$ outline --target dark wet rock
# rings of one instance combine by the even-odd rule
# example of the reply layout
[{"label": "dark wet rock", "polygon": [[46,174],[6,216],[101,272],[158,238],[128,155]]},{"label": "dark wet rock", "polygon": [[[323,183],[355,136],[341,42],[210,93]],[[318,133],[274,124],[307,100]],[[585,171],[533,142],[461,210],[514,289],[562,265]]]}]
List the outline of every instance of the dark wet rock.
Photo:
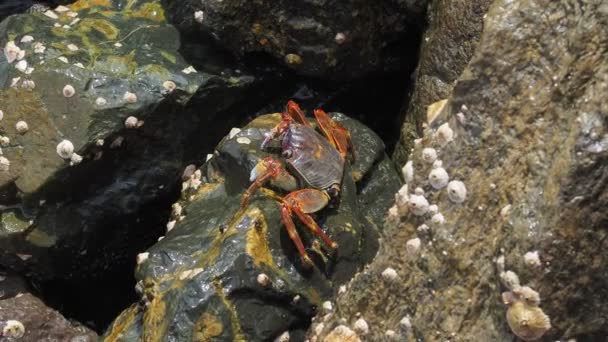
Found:
[{"label": "dark wet rock", "polygon": [[403,49],[412,48],[412,40],[404,41],[404,37],[416,30],[426,5],[426,0],[406,1],[309,1],[305,2],[281,1],[233,1],[163,0],[172,21],[183,32],[211,37],[221,45],[240,56],[250,53],[265,52],[290,68],[303,75],[335,79],[353,79],[368,73],[386,70],[394,70],[403,60]]},{"label": "dark wet rock", "polygon": [[[390,166],[380,139],[361,124],[340,114],[334,116],[352,131],[358,161],[349,167],[344,179],[339,204],[324,209],[315,216],[322,227],[340,246],[335,255],[303,226],[298,230],[316,266],[310,270],[305,269],[294,246],[281,222],[279,209],[275,197],[278,193],[271,190],[259,191],[244,210],[239,211],[240,198],[247,187],[250,171],[260,158],[270,155],[278,156],[276,148],[263,153],[258,149],[264,134],[278,122],[280,115],[260,116],[231,137],[224,138],[209,161],[186,182],[179,207],[174,206],[171,229],[161,241],[149,249],[136,270],[141,301],[122,313],[105,334],[105,340],[112,341],[121,336],[127,340],[271,340],[289,330],[292,340],[300,340],[318,306],[335,291],[337,285],[346,281],[375,254],[377,229],[399,183],[396,173]],[[198,188],[196,179],[202,179],[202,184]]]},{"label": "dark wet rock", "polygon": [[451,91],[456,81],[473,55],[483,28],[483,17],[492,1],[488,0],[441,0],[430,3],[427,13],[428,27],[423,37],[419,60],[414,83],[413,92],[402,110],[405,121],[401,129],[401,136],[393,155],[393,159],[398,165],[405,163],[415,140],[421,136],[426,116],[427,107],[431,104],[447,97]]},{"label": "dark wet rock", "polygon": [[[2,147],[3,156],[10,161],[9,171],[0,172],[1,191],[0,264],[42,282],[52,281],[58,292],[80,283],[80,292],[70,294],[70,301],[81,303],[90,293],[89,286],[116,283],[116,279],[129,283],[134,254],[153,244],[162,232],[157,224],[169,215],[169,204],[177,198],[184,159],[210,151],[221,136],[235,121],[242,120],[240,105],[255,106],[267,97],[259,88],[270,91],[280,84],[272,70],[263,73],[215,61],[194,73],[183,72],[189,66],[178,53],[180,42],[177,30],[165,22],[163,9],[157,1],[97,2],[81,0],[70,6],[71,12],[57,12],[59,19],[52,19],[42,13],[11,16],[0,24],[0,43],[3,47],[10,40],[26,52],[23,59],[34,69],[29,74],[15,69],[16,60],[8,64],[3,53],[0,58],[0,109],[4,112],[0,135],[10,137],[10,144]],[[71,141],[77,154],[83,157],[82,162],[73,166],[57,154],[56,147],[64,138]],[[96,311],[89,310],[88,315],[103,311],[102,307],[120,305],[119,301],[104,300],[105,296],[97,296]],[[144,123],[140,128],[126,129],[125,119],[133,115]],[[21,136],[14,126],[20,119],[27,122],[30,130]],[[75,95],[68,98],[61,93],[67,83],[74,87]],[[124,97],[126,90],[137,95],[137,102],[129,103]],[[44,53],[33,52],[37,42],[46,46]],[[176,89],[168,92],[165,81],[173,81]],[[24,35],[30,35],[35,40],[22,42]],[[33,90],[27,87],[29,79],[35,82]],[[78,50],[70,49],[69,44],[75,44]],[[59,60],[62,55],[69,63]]]},{"label": "dark wet rock", "polygon": [[[419,186],[430,203],[436,203],[446,222],[433,221],[430,214],[415,216],[402,199],[390,212],[378,255],[367,270],[357,275],[337,301],[336,314],[324,324],[319,341],[341,323],[342,317],[353,330],[359,314],[369,326],[369,333],[359,337],[372,341],[384,340],[387,330],[393,330],[396,340],[417,341],[511,341],[531,327],[532,321],[517,320],[525,311],[540,316],[533,300],[508,309],[500,293],[519,291],[511,271],[518,276],[520,285],[530,287],[540,295],[540,308],[550,319],[551,327],[540,340],[602,341],[608,335],[607,274],[608,174],[608,109],[605,93],[608,88],[608,7],[602,0],[583,3],[575,1],[501,1],[493,2],[488,12],[483,33],[476,52],[454,89],[445,108],[430,125],[412,156],[414,175],[405,191],[411,199]],[[461,204],[456,203],[446,189],[434,190],[427,178],[432,166],[422,159],[422,149],[434,147],[451,179],[463,181],[468,195]],[[454,140],[443,147],[438,142],[440,127],[447,123],[454,132]],[[420,238],[420,249],[414,254],[415,243],[406,248],[406,241]],[[396,271],[397,278],[391,282],[390,272],[381,275],[389,266]]]},{"label": "dark wet rock", "polygon": [[75,322],[67,320],[61,314],[45,305],[41,300],[29,293],[19,293],[13,297],[0,300],[0,325],[4,326],[7,321],[11,320],[20,321],[25,329],[25,334],[20,338],[3,337],[2,341],[39,342],[64,341],[78,342],[93,342],[98,340],[98,336],[91,330]]}]

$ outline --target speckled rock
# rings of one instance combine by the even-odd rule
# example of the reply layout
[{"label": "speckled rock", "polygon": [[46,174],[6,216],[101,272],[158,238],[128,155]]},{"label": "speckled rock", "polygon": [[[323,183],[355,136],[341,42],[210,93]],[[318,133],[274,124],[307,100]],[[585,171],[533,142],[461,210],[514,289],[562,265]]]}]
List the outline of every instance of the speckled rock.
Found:
[{"label": "speckled rock", "polygon": [[412,95],[402,110],[404,114],[405,121],[402,127],[400,139],[393,153],[393,160],[400,165],[405,163],[413,145],[413,141],[421,136],[423,129],[422,125],[426,121],[427,107],[434,102],[448,97],[457,79],[467,65],[473,54],[483,27],[483,17],[492,2],[491,0],[439,0],[430,3],[427,13],[428,27],[423,37],[418,66]]},{"label": "speckled rock", "polygon": [[5,321],[14,320],[21,322],[25,328],[25,333],[23,337],[14,339],[7,337],[2,338],[3,341],[36,342],[67,341],[93,342],[98,340],[98,336],[91,330],[79,324],[64,318],[61,314],[45,305],[41,300],[29,293],[20,293],[13,297],[0,300],[0,324]]},{"label": "speckled rock", "polygon": [[104,335],[105,341],[113,341],[120,336],[128,340],[209,340],[222,341],[245,340],[273,340],[288,330],[291,340],[300,340],[317,307],[337,290],[337,285],[348,280],[362,265],[370,260],[377,248],[377,227],[381,222],[399,183],[395,170],[387,166],[387,159],[381,140],[371,131],[359,123],[340,114],[334,114],[353,134],[358,161],[350,166],[344,179],[339,203],[324,209],[315,216],[321,227],[340,246],[334,254],[304,228],[298,230],[316,267],[308,270],[303,267],[301,260],[280,219],[280,211],[276,201],[277,192],[267,189],[258,192],[245,210],[239,210],[240,198],[247,187],[250,170],[261,157],[278,154],[275,148],[263,153],[258,149],[265,135],[280,119],[278,113],[259,117],[220,143],[211,159],[201,169],[202,173],[195,172],[192,177],[201,177],[202,183],[186,181],[181,202],[181,217],[161,241],[148,250],[149,256],[136,270],[142,301],[123,312]]},{"label": "speckled rock", "polygon": [[[608,334],[607,250],[608,196],[608,104],[605,94],[608,89],[608,6],[602,1],[579,2],[575,1],[515,1],[497,0],[490,7],[477,51],[455,87],[444,110],[440,113],[413,152],[414,177],[403,192],[418,193],[420,189],[431,203],[435,203],[446,220],[443,224],[432,223],[430,215],[419,217],[394,208],[389,211],[378,258],[350,283],[346,292],[338,297],[334,316],[325,322],[319,341],[344,320],[352,327],[359,313],[369,324],[369,340],[381,341],[391,329],[399,341],[509,341],[517,339],[508,326],[525,322],[507,322],[507,308],[500,294],[520,282],[540,295],[540,307],[550,319],[551,328],[539,339],[543,341],[602,341]],[[468,193],[462,203],[452,202],[446,188],[434,190],[427,179],[430,166],[422,160],[422,148],[439,148],[434,136],[438,127],[447,122],[454,133],[454,140],[439,150],[438,157],[452,180],[462,180]],[[422,243],[416,256],[408,255],[404,241],[419,237]],[[380,273],[388,267],[395,268],[402,281],[386,283]],[[538,251],[539,266],[527,265],[525,255],[530,251]],[[510,320],[517,317],[511,310]]]},{"label": "speckled rock", "polygon": [[[132,264],[134,255],[151,245],[160,231],[149,228],[150,224],[169,214],[165,201],[179,193],[179,183],[184,158],[211,150],[221,134],[209,129],[225,130],[242,114],[237,105],[256,103],[265,99],[265,95],[257,90],[263,83],[270,92],[273,87],[265,76],[228,63],[206,60],[205,66],[194,72],[179,53],[180,41],[178,31],[166,21],[159,1],[95,1],[81,0],[69,6],[71,11],[56,12],[57,20],[40,13],[13,15],[0,24],[0,45],[5,46],[10,41],[26,53],[23,59],[33,70],[29,73],[20,71],[1,54],[0,59],[0,106],[4,114],[0,134],[11,142],[2,148],[2,154],[11,162],[9,171],[0,172],[2,210],[0,214],[0,263],[14,270],[28,274],[38,280],[57,279],[67,280],[100,276],[112,266]],[[58,143],[65,139],[72,141],[75,155],[64,160],[56,151]],[[132,130],[125,130],[124,123],[128,116],[136,116],[144,125]],[[30,129],[23,136],[15,130],[15,122],[26,120]],[[68,98],[62,93],[66,85],[73,86],[74,94]],[[129,91],[138,98],[129,102],[125,96]],[[197,46],[202,51],[211,51],[209,47]]]},{"label": "speckled rock", "polygon": [[[209,36],[238,55],[261,51],[269,54],[288,67],[303,75],[337,79],[352,79],[371,72],[394,69],[396,60],[403,56],[403,50],[395,47],[396,43],[420,23],[427,1],[423,0],[403,1],[369,1],[355,0],[294,2],[289,0],[271,1],[162,0],[172,21],[184,32],[193,33],[198,37]],[[401,48],[406,49],[411,48],[409,41]]]}]

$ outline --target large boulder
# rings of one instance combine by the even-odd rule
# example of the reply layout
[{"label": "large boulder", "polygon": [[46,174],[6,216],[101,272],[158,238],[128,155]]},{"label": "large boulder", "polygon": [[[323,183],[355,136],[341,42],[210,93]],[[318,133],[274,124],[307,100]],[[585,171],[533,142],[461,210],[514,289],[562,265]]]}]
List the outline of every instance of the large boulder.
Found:
[{"label": "large boulder", "polygon": [[[135,252],[151,245],[162,232],[162,226],[154,225],[170,214],[166,204],[173,202],[179,193],[179,181],[184,160],[212,148],[212,141],[234,121],[241,120],[238,109],[231,111],[235,116],[226,115],[225,111],[245,103],[252,105],[266,98],[259,86],[272,90],[271,78],[236,65],[208,59],[197,71],[181,57],[179,32],[166,22],[163,9],[158,1],[95,1],[81,0],[61,10],[11,16],[0,24],[0,43],[5,53],[0,56],[0,108],[3,112],[2,137],[10,139],[3,144],[0,177],[0,196],[3,206],[0,215],[0,264],[42,281],[50,280],[93,279],[93,284],[109,270],[132,264]],[[63,139],[71,141],[74,157],[65,159],[56,152]],[[19,121],[24,121],[28,127],[20,133],[17,128]],[[63,154],[69,155],[69,149],[64,146]],[[198,46],[201,51],[212,51]]]},{"label": "large boulder", "polygon": [[313,269],[304,268],[300,258],[282,223],[276,196],[282,192],[265,189],[253,197],[248,207],[239,210],[240,199],[248,185],[249,172],[261,157],[281,155],[276,150],[260,151],[259,147],[266,133],[281,120],[279,114],[260,116],[240,131],[235,130],[221,142],[208,162],[197,172],[187,171],[182,200],[173,205],[173,217],[168,226],[169,231],[161,241],[140,255],[136,275],[141,302],[124,311],[107,331],[104,338],[107,342],[121,338],[125,341],[152,340],[156,341],[211,340],[223,341],[244,340],[271,340],[287,332],[293,340],[300,340],[317,307],[337,290],[337,285],[346,281],[365,263],[370,261],[377,249],[377,230],[392,199],[392,194],[399,185],[398,177],[385,153],[382,141],[370,130],[361,124],[340,114],[334,115],[353,133],[357,162],[347,167],[339,202],[319,212],[315,217],[322,227],[340,246],[334,254],[302,226],[298,230],[315,264]]},{"label": "large boulder", "polygon": [[423,130],[422,126],[426,120],[426,111],[428,106],[435,102],[448,97],[456,81],[473,55],[483,28],[483,18],[492,0],[440,0],[430,2],[427,13],[428,27],[423,36],[418,66],[416,70],[413,92],[404,105],[402,110],[404,121],[401,130],[401,135],[393,154],[393,160],[398,164],[405,163],[415,140],[421,136]]},{"label": "large boulder", "polygon": [[[403,1],[369,1],[355,0],[295,2],[290,0],[270,1],[163,0],[170,18],[181,31],[189,33],[199,38],[208,36],[237,55],[242,56],[248,53],[265,52],[290,68],[303,75],[335,79],[351,79],[373,72],[395,69],[403,59],[403,49],[411,48],[415,39],[403,41],[412,32],[416,32],[426,5],[427,0]],[[395,47],[400,40],[404,44]]]},{"label": "large boulder", "polygon": [[[390,210],[379,254],[367,270],[356,276],[344,294],[339,296],[336,314],[319,329],[318,341],[331,332],[349,330],[365,340],[377,341],[387,337],[398,340],[510,341],[519,336],[524,340],[563,341],[601,341],[608,335],[607,225],[608,221],[608,102],[605,95],[608,88],[608,6],[602,1],[579,2],[566,0],[520,1],[497,0],[493,3],[487,15],[484,31],[475,55],[455,87],[444,110],[427,123],[430,127],[415,148],[404,173],[409,184],[398,193],[396,206]],[[442,188],[442,170],[431,174],[433,155],[432,147],[443,165],[435,164],[435,170],[445,169],[450,181],[462,181]],[[428,204],[435,204],[441,216],[434,216]]]}]

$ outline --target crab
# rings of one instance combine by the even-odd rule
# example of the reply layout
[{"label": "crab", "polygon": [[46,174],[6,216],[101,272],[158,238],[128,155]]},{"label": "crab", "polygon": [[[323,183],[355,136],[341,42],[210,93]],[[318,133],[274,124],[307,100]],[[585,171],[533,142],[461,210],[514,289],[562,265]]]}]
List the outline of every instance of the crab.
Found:
[{"label": "crab", "polygon": [[328,205],[332,199],[338,198],[346,162],[349,156],[354,159],[353,147],[349,131],[337,122],[333,120],[321,109],[314,110],[314,115],[322,135],[311,126],[299,106],[294,101],[289,101],[285,111],[281,113],[281,121],[267,134],[261,145],[262,150],[266,149],[271,141],[278,138],[287,169],[281,161],[270,157],[261,159],[252,170],[250,177],[251,184],[243,195],[240,206],[242,210],[247,206],[252,195],[267,182],[272,181],[275,186],[290,192],[280,199],[281,219],[287,230],[289,236],[294,243],[301,257],[303,265],[309,268],[314,264],[305,250],[301,239],[296,230],[292,215],[297,216],[299,220],[315,234],[320,237],[327,246],[334,250],[339,246],[322,230],[310,214],[320,211]]}]

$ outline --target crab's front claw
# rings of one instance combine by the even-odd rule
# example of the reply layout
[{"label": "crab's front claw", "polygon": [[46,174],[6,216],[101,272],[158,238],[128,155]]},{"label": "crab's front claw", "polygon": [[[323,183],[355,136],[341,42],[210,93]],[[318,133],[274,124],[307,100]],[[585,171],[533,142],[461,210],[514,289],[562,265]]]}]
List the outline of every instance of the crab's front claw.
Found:
[{"label": "crab's front claw", "polygon": [[289,115],[289,119],[292,119],[297,122],[303,125],[308,126],[309,126],[309,124],[305,117],[304,113],[300,108],[298,104],[292,100],[289,100],[286,107],[286,111],[285,111],[284,115],[287,114]]},{"label": "crab's front claw", "polygon": [[351,159],[354,163],[355,157],[354,149],[349,131],[339,123],[329,117],[326,112],[320,109],[317,109],[313,112],[321,130],[330,142],[340,153],[345,160],[350,152]]}]

